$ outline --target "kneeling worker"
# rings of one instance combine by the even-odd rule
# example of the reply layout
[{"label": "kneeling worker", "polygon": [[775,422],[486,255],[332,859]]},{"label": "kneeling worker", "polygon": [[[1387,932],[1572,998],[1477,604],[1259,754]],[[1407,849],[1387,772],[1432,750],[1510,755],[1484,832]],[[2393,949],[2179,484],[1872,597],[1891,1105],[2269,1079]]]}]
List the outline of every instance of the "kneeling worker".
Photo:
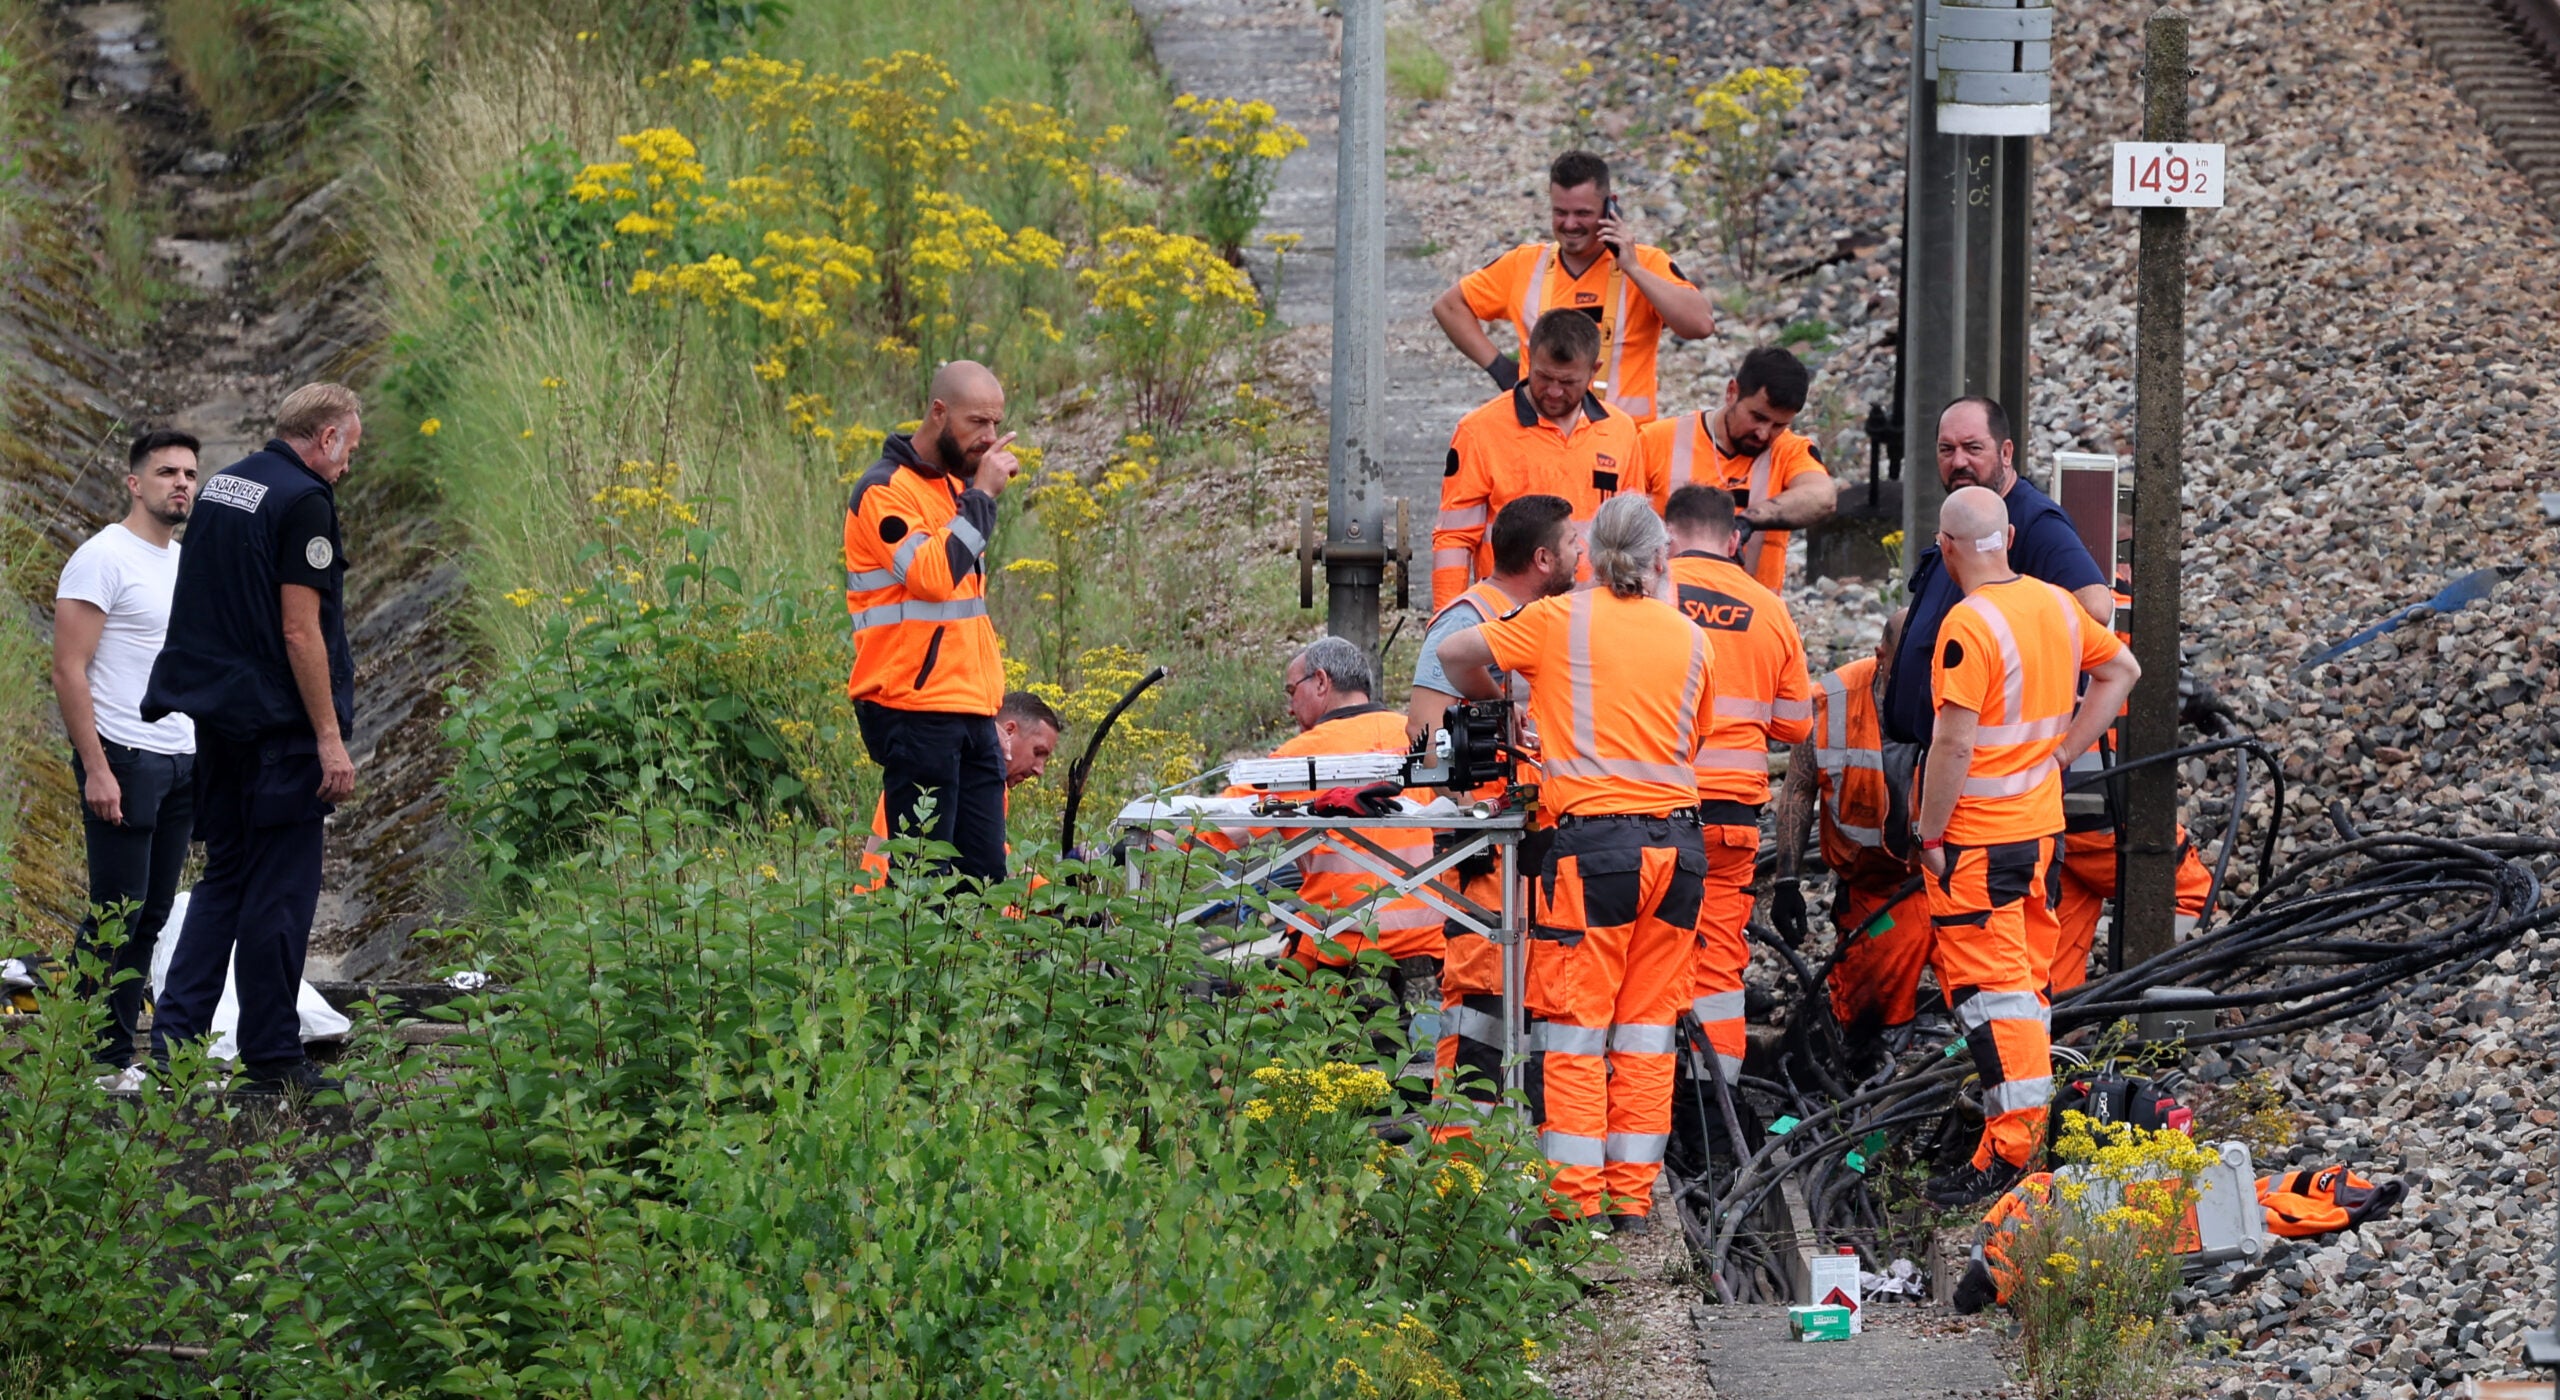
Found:
[{"label": "kneeling worker", "polygon": [[1783,347],[1764,346],[1749,351],[1726,386],[1722,406],[1647,424],[1641,432],[1643,473],[1659,511],[1667,511],[1670,492],[1691,484],[1724,488],[1736,497],[1741,520],[1753,529],[1737,554],[1742,567],[1765,587],[1775,591],[1783,585],[1790,530],[1815,526],[1830,518],[1836,509],[1837,487],[1810,441],[1790,429],[1808,399],[1809,371]]},{"label": "kneeling worker", "polygon": [[[1406,715],[1407,735],[1419,739],[1433,732],[1460,694],[1439,660],[1439,645],[1453,636],[1508,615],[1538,599],[1572,591],[1581,559],[1580,529],[1572,521],[1570,503],[1558,496],[1530,495],[1511,501],[1492,522],[1494,574],[1474,585],[1434,617],[1422,641]],[[1471,928],[1450,920],[1440,983],[1443,1009],[1436,1061],[1441,1097],[1465,1096],[1481,1103],[1500,1101],[1502,1079],[1501,1036],[1503,956],[1501,947]],[[1461,892],[1483,908],[1500,910],[1502,895],[1497,867],[1461,881]],[[1524,705],[1530,693],[1522,677],[1497,673],[1501,693]],[[1521,869],[1528,872],[1531,850],[1524,841]]]},{"label": "kneeling worker", "polygon": [[[1053,707],[1029,690],[1014,690],[1004,696],[996,716],[997,735],[1004,760],[1008,813],[1010,790],[1042,777],[1063,736],[1063,722]],[[890,838],[885,794],[875,802],[870,836],[860,863],[875,878],[868,888],[877,888],[888,872],[888,860],[879,848]]]},{"label": "kneeling worker", "polygon": [[[1936,938],[1938,978],[1964,1029],[1984,1086],[1984,1133],[1969,1164],[1927,1183],[1925,1196],[1939,1206],[1970,1205],[2015,1185],[2043,1143],[2052,1087],[2046,978],[2056,936],[2054,902],[2063,820],[2060,772],[2110,726],[2140,673],[2131,653],[2060,587],[2014,573],[2006,556],[2013,534],[2002,498],[1984,487],[1965,487],[1943,503],[1937,546],[1963,596],[1942,623],[1932,658],[1933,731],[1915,829]],[[2083,672],[2091,678],[2085,695],[2076,695]]]},{"label": "kneeling worker", "polygon": [[1455,602],[1472,581],[1495,571],[1486,537],[1487,523],[1514,499],[1533,494],[1557,495],[1571,503],[1574,520],[1588,523],[1602,502],[1617,494],[1643,490],[1636,472],[1638,437],[1632,420],[1602,404],[1589,390],[1599,353],[1599,332],[1586,318],[1559,315],[1540,322],[1529,338],[1530,371],[1516,388],[1469,413],[1455,429],[1446,462],[1433,544],[1432,597],[1435,612]]},{"label": "kneeling worker", "polygon": [[[1290,715],[1302,732],[1271,750],[1273,758],[1365,754],[1405,754],[1409,750],[1403,715],[1373,701],[1377,683],[1375,668],[1361,647],[1347,640],[1326,635],[1297,652],[1286,666],[1283,689]],[[1309,969],[1348,967],[1361,951],[1378,946],[1399,963],[1418,958],[1439,959],[1443,946],[1442,919],[1418,898],[1406,896],[1380,902],[1370,912],[1378,933],[1374,942],[1358,929],[1337,934],[1323,945],[1302,936],[1292,939],[1291,958]],[[1373,900],[1384,879],[1340,849],[1327,844],[1299,858],[1299,900],[1314,908],[1339,914]],[[1433,840],[1428,829],[1361,830],[1361,837],[1416,868],[1430,861]],[[1273,791],[1237,786],[1226,789],[1224,795],[1303,801],[1318,796],[1318,790]],[[1237,835],[1213,830],[1202,836],[1204,844],[1233,850]],[[1272,829],[1256,829],[1253,838],[1273,834]]]},{"label": "kneeling worker", "polygon": [[1713,717],[1693,758],[1707,866],[1700,918],[1691,1010],[1706,1036],[1719,1072],[1728,1084],[1738,1083],[1745,1052],[1744,973],[1750,957],[1747,927],[1753,911],[1760,810],[1768,799],[1768,749],[1771,741],[1793,745],[1811,732],[1811,689],[1801,639],[1783,602],[1734,560],[1735,500],[1721,488],[1690,485],[1671,493],[1664,521],[1674,550],[1670,566],[1679,610],[1714,640]]},{"label": "kneeling worker", "polygon": [[1699,340],[1716,334],[1709,300],[1661,249],[1638,243],[1611,196],[1609,167],[1599,155],[1577,149],[1559,157],[1550,165],[1550,216],[1555,242],[1520,245],[1446,290],[1433,304],[1432,313],[1451,343],[1506,391],[1514,387],[1522,364],[1498,350],[1483,328],[1485,321],[1510,320],[1526,358],[1533,327],[1551,313],[1572,314],[1593,324],[1599,331],[1605,365],[1600,394],[1637,422],[1649,421],[1658,413],[1657,361],[1661,332],[1667,328],[1684,339]]},{"label": "kneeling worker", "polygon": [[[957,360],[935,371],[928,410],[917,433],[889,435],[881,459],[859,477],[849,502],[843,537],[847,598],[856,652],[847,686],[864,744],[883,774],[883,792],[892,830],[953,846],[961,874],[1000,882],[1006,875],[1004,808],[1005,761],[995,724],[1004,682],[996,636],[986,608],[984,551],[996,527],[996,498],[1020,467],[1000,433],[1005,405],[1002,386],[983,365]],[[935,794],[930,822],[919,819],[920,798]]]},{"label": "kneeling worker", "polygon": [[1695,751],[1713,718],[1711,679],[1714,651],[1707,635],[1667,603],[1670,546],[1661,521],[1640,497],[1602,505],[1585,537],[1597,587],[1539,601],[1439,644],[1440,660],[1463,695],[1487,700],[1500,694],[1493,666],[1527,679],[1541,744],[1542,805],[1556,814],[1556,833],[1538,876],[1526,992],[1535,1047],[1529,1095],[1544,1154],[1557,1169],[1556,1188],[1586,1217],[1608,1209],[1617,1228],[1643,1229],[1671,1128],[1677,1018],[1690,992],[1692,946],[1707,864],[1696,818]]}]

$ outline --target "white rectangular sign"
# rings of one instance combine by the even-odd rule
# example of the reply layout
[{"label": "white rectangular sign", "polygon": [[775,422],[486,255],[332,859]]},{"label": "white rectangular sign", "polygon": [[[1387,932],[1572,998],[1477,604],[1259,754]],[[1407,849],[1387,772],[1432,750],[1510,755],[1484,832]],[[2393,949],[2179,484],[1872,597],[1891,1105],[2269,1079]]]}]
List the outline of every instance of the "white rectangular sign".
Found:
[{"label": "white rectangular sign", "polygon": [[2112,202],[2115,207],[2162,207],[2221,208],[2225,199],[2225,147],[2218,143],[2172,143],[2118,142],[2113,147]]}]

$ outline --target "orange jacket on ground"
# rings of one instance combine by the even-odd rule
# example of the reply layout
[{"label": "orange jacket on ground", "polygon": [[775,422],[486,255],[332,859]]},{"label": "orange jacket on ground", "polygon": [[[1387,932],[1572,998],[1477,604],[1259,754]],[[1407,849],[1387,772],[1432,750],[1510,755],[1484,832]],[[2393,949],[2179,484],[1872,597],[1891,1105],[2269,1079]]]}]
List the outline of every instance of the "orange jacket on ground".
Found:
[{"label": "orange jacket on ground", "polygon": [[1777,596],[1729,559],[1693,552],[1676,555],[1670,563],[1679,608],[1694,624],[1712,634],[1714,644],[1713,717],[1694,756],[1698,794],[1702,799],[1760,805],[1769,797],[1768,750],[1772,741],[1791,746],[1811,734],[1812,692],[1801,639],[1787,609]]},{"label": "orange jacket on ground", "polygon": [[899,710],[993,716],[999,709],[1005,683],[996,635],[987,614],[983,553],[996,525],[996,501],[918,458],[907,434],[889,436],[881,458],[857,480],[843,530],[847,599],[856,652],[848,684],[849,697]]},{"label": "orange jacket on ground", "polygon": [[[1650,301],[1620,270],[1615,257],[1603,249],[1578,278],[1568,273],[1552,243],[1523,244],[1460,280],[1460,291],[1478,321],[1510,320],[1517,335],[1521,358],[1525,360],[1531,330],[1539,316],[1551,310],[1568,310],[1592,316],[1603,330],[1599,382],[1604,395],[1639,421],[1653,418],[1658,411],[1658,354],[1663,322]],[[1638,244],[1633,251],[1637,265],[1682,287],[1695,287],[1662,249]]]},{"label": "orange jacket on ground", "polygon": [[1558,815],[1661,814],[1696,806],[1695,741],[1713,722],[1712,672],[1715,654],[1706,634],[1670,605],[1649,597],[1625,599],[1597,587],[1532,602],[1511,616],[1480,627],[1498,665],[1527,681],[1541,745],[1541,807]]},{"label": "orange jacket on ground", "polygon": [[[1271,757],[1388,753],[1402,754],[1410,750],[1401,713],[1371,704],[1348,706],[1274,748]],[[1346,846],[1322,845],[1299,859],[1301,902],[1337,913],[1357,908],[1386,883],[1346,853]],[[1440,956],[1443,916],[1415,897],[1405,896],[1377,904],[1371,913],[1378,930],[1377,944],[1393,957]],[[1428,862],[1434,845],[1429,828],[1362,830],[1361,837],[1415,867]],[[1301,939],[1291,955],[1306,966],[1343,964],[1343,953],[1308,946]],[[1229,786],[1226,796],[1255,796],[1302,801],[1318,795],[1316,791],[1277,791]],[[1352,955],[1372,945],[1365,935],[1353,929],[1335,937]],[[1204,843],[1231,851],[1239,842],[1234,834],[1212,830],[1203,834]],[[1296,831],[1286,828],[1254,829],[1254,838],[1277,833],[1291,840]],[[1407,795],[1427,801],[1433,794],[1418,790]]]},{"label": "orange jacket on ground", "polygon": [[2110,661],[2123,647],[2113,634],[2095,625],[2071,595],[2041,580],[2018,577],[1976,589],[1953,608],[1942,626],[1932,665],[1933,702],[1976,711],[1979,717],[1974,753],[1944,838],[1954,844],[1986,846],[2057,835],[2064,829],[2060,769],[2054,758],[2076,706],[2081,673]]},{"label": "orange jacket on ground", "polygon": [[[1645,424],[1640,436],[1641,465],[1658,514],[1666,510],[1670,493],[1692,483],[1731,491],[1739,508],[1774,498],[1804,475],[1829,476],[1810,440],[1788,429],[1776,433],[1767,449],[1750,456],[1728,455],[1716,441],[1703,411]],[[1790,531],[1756,531],[1744,544],[1740,556],[1744,568],[1772,591],[1782,586]]]},{"label": "orange jacket on ground", "polygon": [[1572,504],[1574,522],[1587,525],[1601,504],[1614,495],[1645,489],[1637,473],[1637,433],[1634,421],[1587,395],[1572,431],[1563,434],[1539,416],[1524,384],[1468,413],[1455,429],[1445,464],[1432,554],[1432,606],[1435,612],[1455,601],[1473,579],[1487,577],[1494,571],[1488,525],[1510,501],[1535,493],[1559,496]]}]

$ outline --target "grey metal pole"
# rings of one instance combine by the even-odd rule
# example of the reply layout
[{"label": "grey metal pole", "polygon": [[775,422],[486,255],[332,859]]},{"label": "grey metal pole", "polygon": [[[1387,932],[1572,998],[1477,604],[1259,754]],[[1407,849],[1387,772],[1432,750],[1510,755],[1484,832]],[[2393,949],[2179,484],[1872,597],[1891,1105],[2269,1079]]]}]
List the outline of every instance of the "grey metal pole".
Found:
[{"label": "grey metal pole", "polygon": [[1380,635],[1380,590],[1386,561],[1384,466],[1381,453],[1385,414],[1385,76],[1383,0],[1343,0],[1338,139],[1337,220],[1332,357],[1328,515],[1324,561],[1327,579],[1327,630],[1375,655]]},{"label": "grey metal pole", "polygon": [[[2139,216],[2136,464],[2133,488],[2133,652],[2143,671],[2123,723],[2123,756],[2129,761],[2173,748],[2177,744],[2182,523],[2180,497],[2184,394],[2184,305],[2188,215],[2183,208],[2143,208]],[[2134,964],[2169,949],[2174,941],[2178,775],[2173,766],[2156,764],[2128,774],[2122,906],[2126,959]],[[2188,140],[2189,29],[2185,16],[2163,9],[2151,15],[2146,29],[2144,139],[2156,143]]]}]

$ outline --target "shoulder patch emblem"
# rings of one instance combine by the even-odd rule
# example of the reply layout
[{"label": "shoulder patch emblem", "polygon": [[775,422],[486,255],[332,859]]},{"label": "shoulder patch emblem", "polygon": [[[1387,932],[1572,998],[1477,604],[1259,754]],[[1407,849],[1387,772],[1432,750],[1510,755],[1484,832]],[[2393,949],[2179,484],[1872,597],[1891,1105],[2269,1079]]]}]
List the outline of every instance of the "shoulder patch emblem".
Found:
[{"label": "shoulder patch emblem", "polygon": [[315,536],[306,543],[304,555],[307,564],[314,569],[327,569],[335,557],[332,543],[325,536]]},{"label": "shoulder patch emblem", "polygon": [[225,473],[216,475],[206,482],[196,497],[200,503],[215,503],[254,513],[259,507],[270,488],[266,485],[236,474]]},{"label": "shoulder patch emblem", "polygon": [[903,519],[895,516],[884,516],[879,524],[879,535],[884,543],[895,544],[908,533],[909,527]]},{"label": "shoulder patch emblem", "polygon": [[1965,654],[1959,641],[1950,638],[1944,644],[1941,655],[1941,668],[1951,669],[1962,665]]}]

